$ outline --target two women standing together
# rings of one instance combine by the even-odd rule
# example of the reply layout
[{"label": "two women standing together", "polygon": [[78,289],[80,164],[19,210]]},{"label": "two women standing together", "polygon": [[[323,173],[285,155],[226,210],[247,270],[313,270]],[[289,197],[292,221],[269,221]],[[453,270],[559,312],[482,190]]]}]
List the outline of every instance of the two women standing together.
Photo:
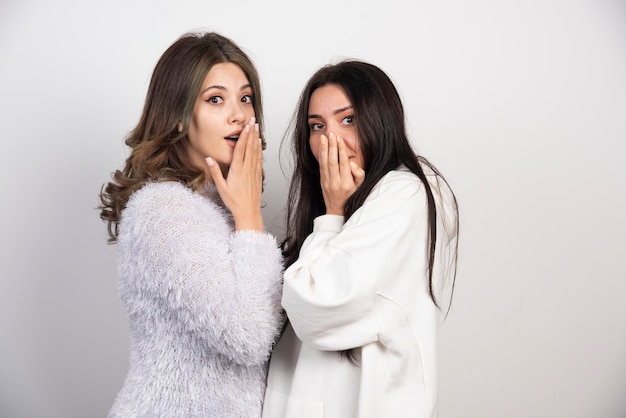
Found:
[{"label": "two women standing together", "polygon": [[393,83],[380,68],[356,60],[323,67],[311,77],[301,95],[291,134],[295,165],[288,198],[287,232],[281,245],[264,228],[261,214],[263,128],[261,91],[257,71],[248,56],[232,41],[216,33],[185,35],[168,48],[155,67],[140,121],[125,142],[132,149],[123,169],[116,171],[101,193],[101,218],[107,222],[111,242],[117,243],[120,296],[128,312],[131,333],[130,370],[110,412],[111,417],[434,417],[437,412],[437,328],[446,312],[455,275],[458,217],[455,197],[438,170],[413,152],[406,133],[403,106]]}]

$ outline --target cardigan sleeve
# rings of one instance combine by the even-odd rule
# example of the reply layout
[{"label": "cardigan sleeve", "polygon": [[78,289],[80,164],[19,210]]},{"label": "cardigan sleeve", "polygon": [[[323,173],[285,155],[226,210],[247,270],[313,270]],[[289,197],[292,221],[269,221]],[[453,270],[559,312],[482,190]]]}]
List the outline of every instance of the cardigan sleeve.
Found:
[{"label": "cardigan sleeve", "polygon": [[421,182],[412,173],[396,173],[383,178],[370,194],[362,206],[342,225],[343,218],[326,214],[315,219],[313,232],[306,239],[301,249],[299,259],[285,271],[282,303],[295,332],[301,340],[320,350],[343,350],[361,346],[378,340],[381,331],[380,314],[377,310],[377,298],[386,293],[386,287],[399,273],[408,257],[419,257],[425,260],[421,267],[426,268],[427,222],[426,198]]},{"label": "cardigan sleeve", "polygon": [[123,224],[125,238],[119,240],[123,265],[132,270],[127,276],[136,278],[137,282],[129,285],[137,288],[132,297],[144,299],[152,303],[143,314],[152,315],[159,311],[164,323],[174,322],[175,332],[194,334],[212,350],[238,363],[247,364],[258,364],[266,361],[283,322],[280,304],[282,272],[282,257],[275,238],[271,234],[252,231],[233,231],[228,222],[225,210],[211,201],[176,183],[156,183],[145,186],[136,193],[125,210]]}]

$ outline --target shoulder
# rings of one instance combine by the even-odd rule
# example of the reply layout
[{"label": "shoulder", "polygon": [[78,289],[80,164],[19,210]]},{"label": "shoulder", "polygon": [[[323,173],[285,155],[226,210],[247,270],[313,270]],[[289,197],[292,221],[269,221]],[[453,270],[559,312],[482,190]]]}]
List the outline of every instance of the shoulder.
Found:
[{"label": "shoulder", "polygon": [[385,174],[372,190],[370,196],[374,197],[387,196],[391,198],[394,197],[400,199],[410,199],[424,194],[423,182],[412,172],[405,168],[402,167]]},{"label": "shoulder", "polygon": [[122,212],[118,239],[118,243],[135,246],[139,245],[144,236],[157,237],[162,243],[169,242],[172,248],[180,246],[183,240],[192,241],[200,241],[205,240],[207,235],[214,236],[230,233],[231,229],[229,213],[217,202],[213,200],[212,196],[208,197],[192,190],[181,183],[170,181],[148,183],[133,193],[130,198],[126,207]]},{"label": "shoulder", "polygon": [[170,181],[157,181],[148,183],[138,190],[133,193],[129,199],[129,205],[133,204],[160,201],[167,201],[176,200],[181,198],[186,199],[192,198],[193,192],[187,187],[178,182]]},{"label": "shoulder", "polygon": [[389,185],[391,184],[396,185],[404,186],[411,185],[421,185],[421,180],[411,171],[404,167],[400,167],[396,169],[389,172],[381,179],[381,183]]},{"label": "shoulder", "polygon": [[346,223],[351,224],[357,222],[370,221],[375,218],[380,219],[383,217],[388,217],[396,222],[404,222],[400,219],[408,218],[413,219],[415,214],[423,212],[427,199],[425,190],[422,182],[413,172],[400,168],[386,173],[376,184],[372,189],[363,203],[355,212]]},{"label": "shoulder", "polygon": [[438,211],[444,216],[456,216],[457,208],[456,198],[451,188],[445,179],[440,174],[427,164],[422,164],[422,168],[423,170],[437,206]]},{"label": "shoulder", "polygon": [[156,181],[147,184],[132,194],[123,213],[123,217],[135,216],[148,217],[152,217],[160,213],[167,213],[167,215],[175,217],[178,213],[185,216],[191,212],[206,211],[223,213],[224,211],[216,201],[192,190],[188,187],[178,182],[172,181]]},{"label": "shoulder", "polygon": [[[421,179],[414,173],[404,167],[399,167],[398,169],[391,171],[384,176],[375,187],[372,192],[376,192],[388,194],[394,193],[399,196],[406,198],[413,196],[420,199],[426,199],[426,189]],[[439,206],[448,207],[455,206],[455,197],[450,187],[446,181],[441,175],[426,164],[422,164],[422,169],[433,197]]]}]

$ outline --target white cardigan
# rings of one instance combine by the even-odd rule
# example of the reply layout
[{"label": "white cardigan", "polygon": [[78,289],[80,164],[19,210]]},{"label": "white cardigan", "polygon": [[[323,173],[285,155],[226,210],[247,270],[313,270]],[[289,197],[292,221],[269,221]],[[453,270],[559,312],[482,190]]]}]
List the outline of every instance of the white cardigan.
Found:
[{"label": "white cardigan", "polygon": [[[344,225],[342,216],[324,215],[315,219],[313,232],[305,241],[298,260],[285,271],[282,303],[291,322],[272,353],[263,417],[270,418],[432,417],[437,416],[437,333],[441,315],[429,296],[427,269],[427,216],[426,195],[422,182],[413,174],[403,169],[389,173],[376,185],[364,203]],[[436,190],[437,177],[431,172],[427,172],[438,206],[438,244],[433,288],[439,300],[445,300],[444,278],[451,265],[456,236],[455,212],[451,208],[453,196],[443,181]],[[339,355],[337,351],[355,348],[359,359],[357,367]]]},{"label": "white cardigan", "polygon": [[282,273],[282,257],[275,238],[269,234],[250,231],[234,232],[232,217],[219,198],[214,186],[208,185],[203,196],[176,182],[154,182],[146,185],[132,195],[122,213],[117,245],[120,297],[128,312],[130,331],[130,367],[125,381],[109,413],[109,417],[129,418],[134,417],[260,417],[269,353],[282,324],[280,301]]}]

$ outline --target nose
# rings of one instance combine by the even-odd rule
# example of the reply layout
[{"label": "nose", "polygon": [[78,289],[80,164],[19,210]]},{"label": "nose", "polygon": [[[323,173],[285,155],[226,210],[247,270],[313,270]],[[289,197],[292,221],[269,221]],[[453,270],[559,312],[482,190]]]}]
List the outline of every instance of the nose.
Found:
[{"label": "nose", "polygon": [[340,136],[344,136],[344,135],[347,131],[345,126],[340,122],[338,121],[332,120],[330,121],[329,121],[325,127],[325,131],[326,131],[325,135],[328,136],[328,134],[332,132],[333,133]]},{"label": "nose", "polygon": [[237,101],[237,102],[232,103],[229,114],[229,123],[234,124],[243,124],[245,119],[245,114],[244,112],[243,103]]}]

